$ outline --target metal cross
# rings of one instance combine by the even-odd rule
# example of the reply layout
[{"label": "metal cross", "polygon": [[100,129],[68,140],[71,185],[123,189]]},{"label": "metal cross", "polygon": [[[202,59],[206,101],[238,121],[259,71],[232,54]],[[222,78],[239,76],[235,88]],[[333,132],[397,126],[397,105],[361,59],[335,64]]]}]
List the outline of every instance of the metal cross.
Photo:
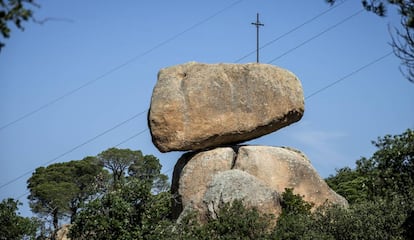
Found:
[{"label": "metal cross", "polygon": [[262,24],[259,20],[259,13],[257,13],[257,17],[256,22],[251,23],[251,24],[256,26],[257,30],[257,53],[256,55],[257,63],[259,63],[259,30],[260,26],[264,26],[264,24]]}]

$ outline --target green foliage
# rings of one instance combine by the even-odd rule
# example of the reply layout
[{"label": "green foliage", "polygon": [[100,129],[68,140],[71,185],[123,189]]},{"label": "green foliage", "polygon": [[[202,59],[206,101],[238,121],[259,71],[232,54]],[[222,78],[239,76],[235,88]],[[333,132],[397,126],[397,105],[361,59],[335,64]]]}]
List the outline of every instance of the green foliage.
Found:
[{"label": "green foliage", "polygon": [[82,210],[76,217],[70,231],[70,237],[76,239],[150,239],[154,234],[155,229],[159,229],[168,218],[171,200],[168,193],[164,192],[153,196],[150,191],[150,187],[145,182],[138,179],[131,179],[125,184],[121,186],[116,190],[110,192],[103,195],[102,198],[98,198],[86,204]]},{"label": "green foliage", "polygon": [[[414,176],[414,132],[408,128],[403,134],[393,136],[387,135],[371,143],[378,149],[371,158],[362,158],[356,162],[356,169],[345,168],[337,170],[337,174],[328,178],[327,181],[331,188],[345,197],[352,204],[348,213],[337,212],[335,218],[348,216],[351,220],[347,225],[352,226],[353,233],[358,235],[360,239],[376,239],[375,237],[383,239],[403,239],[403,236],[410,240],[413,221],[412,213],[414,208]],[[363,237],[364,232],[369,234],[373,238]]]},{"label": "green foliage", "polygon": [[375,201],[367,201],[358,203],[351,205],[348,209],[338,206],[326,204],[320,207],[310,214],[286,215],[280,217],[276,227],[272,235],[272,239],[295,240],[319,239],[334,240],[359,240],[392,239],[397,240],[404,239],[403,233],[410,234],[408,230],[404,225],[407,218],[407,211],[401,207],[401,199],[396,199],[393,201],[387,201],[379,199]]},{"label": "green foliage", "polygon": [[404,199],[414,199],[414,132],[409,129],[402,134],[393,136],[388,135],[373,142],[373,145],[378,148],[371,158],[362,158],[356,162],[357,167],[354,171],[349,168],[344,168],[337,170],[336,176],[331,176],[327,178],[327,182],[333,190],[345,197],[351,203],[359,202],[379,198],[392,199],[396,196],[400,196]]},{"label": "green foliage", "polygon": [[311,209],[314,205],[303,200],[302,196],[293,193],[293,188],[286,188],[284,192],[282,193],[281,198],[282,213],[279,217],[277,222],[277,226],[272,234],[274,239],[302,239],[306,236],[310,221]]},{"label": "green foliage", "polygon": [[291,190],[287,190],[282,195],[282,202],[283,210],[273,234],[273,239],[333,239],[337,240],[360,239],[412,239],[413,214],[414,204],[413,200],[414,192],[414,169],[413,165],[414,147],[414,132],[410,129],[399,135],[388,135],[377,140],[373,143],[377,150],[371,158],[363,158],[357,161],[357,168],[353,170],[347,167],[337,170],[336,175],[330,176],[327,181],[331,188],[348,199],[350,206],[347,210],[338,206],[326,205],[319,208],[313,213],[306,211],[307,207],[303,208],[303,200],[298,196],[293,195]]},{"label": "green foliage", "polygon": [[260,213],[256,208],[246,208],[241,200],[236,200],[231,203],[224,203],[219,209],[216,218],[209,219],[208,223],[202,224],[197,222],[195,213],[190,213],[182,219],[173,232],[173,236],[177,239],[259,239],[269,239],[271,229],[274,221],[273,216]]},{"label": "green foliage", "polygon": [[[313,212],[307,211],[299,211],[302,213],[294,214],[295,211],[290,211],[290,214],[282,214],[279,218],[276,226],[270,234],[269,231],[269,218],[264,217],[257,212],[247,210],[241,205],[233,205],[235,208],[227,206],[224,211],[220,211],[219,219],[213,219],[204,225],[197,225],[191,217],[186,219],[181,222],[180,230],[174,232],[174,237],[180,239],[261,239],[306,240],[316,239],[321,240],[363,240],[386,239],[399,240],[412,238],[404,238],[405,234],[409,237],[412,229],[404,226],[407,221],[407,212],[401,206],[401,199],[394,199],[394,201],[387,201],[379,199],[375,201],[368,201],[354,204],[348,209],[339,206],[326,204],[320,207]],[[311,205],[303,201],[290,201],[296,205],[304,205],[301,207],[295,207],[292,209],[307,209]],[[295,198],[301,198],[295,194]],[[285,195],[293,196],[289,193]]]},{"label": "green foliage", "polygon": [[[403,18],[403,22],[406,27],[410,28],[414,28],[414,2],[411,0],[369,0],[371,1],[365,0],[361,0],[362,5],[367,11],[372,12],[382,17],[386,15],[387,10],[387,6],[391,5],[397,7],[402,18]],[[337,0],[325,0],[326,2],[330,4],[334,4]]]},{"label": "green foliage", "polygon": [[72,221],[81,204],[96,193],[95,182],[96,177],[102,172],[102,166],[100,166],[94,157],[88,157],[80,161],[73,161],[53,164],[46,167],[38,167],[27,182],[30,191],[29,200],[30,206],[33,212],[42,215],[50,216],[53,221],[53,226],[55,230],[58,228],[58,220],[68,214]]},{"label": "green foliage", "polygon": [[414,195],[414,131],[409,129],[401,135],[392,136],[388,135],[373,142],[372,142],[378,149],[373,155],[371,159],[376,171],[373,172],[376,181],[372,191],[378,196],[383,196],[392,197],[397,194],[409,199],[413,199]]},{"label": "green foliage", "polygon": [[314,205],[303,200],[302,196],[293,193],[293,188],[285,188],[285,190],[282,194],[281,204],[282,208],[282,216],[289,215],[309,215],[310,211],[313,206]]},{"label": "green foliage", "polygon": [[272,217],[269,215],[263,215],[254,208],[247,208],[244,206],[242,201],[236,200],[231,203],[226,203],[221,206],[218,213],[217,218],[211,220],[203,226],[201,232],[203,236],[209,236],[209,239],[261,239],[265,238],[270,228],[271,221]]},{"label": "green foliage", "polygon": [[[163,234],[171,233],[168,229],[173,226],[169,219],[171,204],[171,198],[170,193],[165,192],[168,177],[160,173],[161,165],[156,157],[149,155],[143,155],[141,151],[133,151],[129,149],[121,149],[111,148],[97,155],[100,163],[111,171],[113,176],[112,187],[91,202],[85,204],[82,209],[76,217],[70,231],[71,237],[75,239],[158,239]],[[128,175],[125,174],[128,169]]]},{"label": "green foliage", "polygon": [[345,167],[340,169],[336,170],[336,174],[332,175],[325,179],[329,186],[333,189],[339,194],[347,199],[350,204],[367,200],[369,193],[368,184],[369,186],[369,178],[366,174],[362,174],[348,167]]},{"label": "green foliage", "polygon": [[24,217],[18,215],[17,210],[18,212],[18,207],[21,203],[10,198],[6,199],[3,199],[0,205],[0,240],[18,240],[23,238],[30,239],[34,239],[36,232],[37,226],[38,224],[36,220]]},{"label": "green foliage", "polygon": [[[26,3],[33,5],[36,5],[34,0],[0,0],[0,28],[1,34],[3,38],[9,38],[11,30],[9,24],[9,23],[13,23],[18,29],[23,30],[22,22],[31,19],[33,14],[32,10],[28,8]],[[0,41],[0,51],[4,47],[4,43]]]},{"label": "green foliage", "polygon": [[120,187],[126,181],[127,173],[129,177],[138,179],[152,187],[155,192],[160,192],[165,191],[169,188],[168,181],[168,177],[160,172],[162,166],[159,162],[159,159],[152,155],[143,155],[141,151],[137,150],[135,151],[127,149],[110,148],[97,155],[97,158],[103,166],[111,171],[113,179],[112,184],[114,188]]},{"label": "green foliage", "polygon": [[133,219],[133,207],[119,195],[115,193],[110,193],[101,198],[92,201],[88,203],[76,217],[74,222],[70,230],[70,237],[74,239],[132,239],[135,234],[139,233],[139,229],[134,229],[134,222],[130,221]]},{"label": "green foliage", "polygon": [[335,206],[324,206],[314,213],[312,218],[311,229],[316,230],[323,235],[331,236],[334,239],[342,240],[355,239],[364,239],[368,240],[381,239],[403,239],[402,235],[403,231],[402,224],[406,218],[406,211],[401,206],[399,200],[391,201],[386,201],[379,199],[372,201],[368,201],[355,204],[346,209]]},{"label": "green foliage", "polygon": [[[332,240],[356,240],[387,239],[396,240],[413,239],[414,213],[414,173],[413,166],[414,144],[414,131],[408,130],[402,134],[393,136],[389,135],[379,138],[373,143],[377,150],[372,157],[359,159],[354,170],[345,166],[327,179],[328,184],[336,191],[347,198],[350,204],[349,208],[326,204],[315,209],[312,204],[303,200],[302,196],[295,194],[293,189],[285,189],[281,196],[282,212],[276,222],[272,216],[260,213],[256,208],[246,208],[241,201],[224,204],[220,207],[215,217],[202,224],[197,221],[196,213],[189,213],[177,223],[170,220],[172,197],[168,192],[155,190],[159,181],[166,183],[167,177],[160,173],[161,166],[157,158],[150,155],[145,157],[140,151],[128,151],[132,159],[123,158],[123,150],[111,149],[115,156],[122,156],[122,158],[105,156],[108,162],[100,161],[101,165],[122,163],[123,165],[116,187],[111,187],[97,195],[90,201],[85,201],[76,215],[69,234],[73,239],[222,239],[258,239],[309,240],[313,239]],[[74,174],[65,167],[52,165],[47,168],[40,168],[35,182],[42,182],[38,178],[48,180],[44,183],[44,188],[37,189],[39,193],[54,196],[63,188],[70,189],[81,184],[67,185],[67,181],[60,182],[56,180],[61,173]],[[56,199],[55,203],[63,204],[66,199]],[[99,186],[100,178],[95,178],[94,186]]]},{"label": "green foliage", "polygon": [[135,151],[128,149],[124,149],[110,148],[100,153],[97,157],[101,164],[112,172],[113,180],[113,185],[116,186],[121,184],[125,179],[125,171],[135,162],[142,158],[142,151]]},{"label": "green foliage", "polygon": [[168,177],[164,174],[160,174],[161,168],[162,167],[159,161],[155,156],[151,155],[143,155],[140,150],[137,152],[141,153],[137,155],[138,157],[134,159],[133,163],[129,166],[128,171],[128,175],[132,177],[137,178],[143,181],[152,186],[154,191],[158,193],[160,192],[167,191],[169,187],[168,181]]}]

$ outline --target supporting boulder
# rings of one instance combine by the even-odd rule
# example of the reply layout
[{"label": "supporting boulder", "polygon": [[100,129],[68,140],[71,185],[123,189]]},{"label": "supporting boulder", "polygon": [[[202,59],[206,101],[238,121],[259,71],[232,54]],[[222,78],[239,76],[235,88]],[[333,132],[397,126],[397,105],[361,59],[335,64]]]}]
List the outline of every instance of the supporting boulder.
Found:
[{"label": "supporting boulder", "polygon": [[327,202],[344,206],[348,205],[347,201],[341,196],[335,193],[318,174],[304,154],[297,150],[281,147],[257,146],[234,146],[218,148],[212,150],[185,154],[177,163],[173,175],[172,193],[175,197],[173,204],[173,217],[178,218],[183,212],[192,211],[198,212],[201,220],[214,217],[214,212],[221,202],[230,202],[236,199],[243,200],[249,207],[255,207],[261,212],[273,213],[277,218],[281,208],[279,198],[286,188],[293,188],[293,192],[303,197],[305,201],[313,203],[317,207]]}]

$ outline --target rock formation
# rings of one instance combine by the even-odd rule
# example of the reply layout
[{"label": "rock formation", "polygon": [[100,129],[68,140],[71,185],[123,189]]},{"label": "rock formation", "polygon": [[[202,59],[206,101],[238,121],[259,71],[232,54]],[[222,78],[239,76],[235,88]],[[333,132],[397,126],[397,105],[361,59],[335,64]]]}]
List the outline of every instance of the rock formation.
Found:
[{"label": "rock formation", "polygon": [[250,140],[272,132],[300,120],[304,111],[304,100],[302,88],[300,82],[295,75],[288,71],[271,65],[263,64],[210,64],[188,63],[159,70],[157,82],[153,92],[149,114],[149,125],[154,145],[162,152],[190,150],[198,150]]},{"label": "rock formation", "polygon": [[348,204],[344,198],[333,192],[312,166],[304,154],[291,148],[259,146],[236,145],[275,131],[300,120],[304,111],[304,99],[301,84],[295,75],[286,70],[266,64],[210,64],[188,63],[159,70],[157,82],[153,92],[148,118],[149,127],[154,145],[162,152],[192,150],[183,154],[176,164],[174,170],[171,190],[174,196],[173,207],[173,217],[178,218],[188,211],[197,211],[201,221],[214,217],[222,203],[231,202],[237,199],[242,200],[247,207],[256,207],[260,212],[273,213],[276,217],[281,213],[280,194],[287,188],[293,188],[294,193],[303,196],[306,201],[314,203],[315,208],[327,201],[344,206]]},{"label": "rock formation", "polygon": [[253,176],[245,172],[236,169],[234,170],[227,170],[214,175],[203,197],[203,202],[207,211],[200,216],[207,216],[211,218],[217,218],[216,214],[223,203],[230,203],[236,200],[243,200],[244,205],[257,207],[262,213],[271,214],[277,216],[281,213],[280,198],[278,193],[264,184],[259,180]]},{"label": "rock formation", "polygon": [[56,234],[56,240],[72,240],[68,237],[70,226],[70,224],[65,224],[61,226],[58,230]]},{"label": "rock formation", "polygon": [[306,201],[314,203],[316,208],[327,201],[333,203],[346,206],[347,202],[344,198],[332,191],[326,183],[312,166],[304,154],[297,150],[287,148],[263,146],[235,146],[233,147],[223,147],[194,154],[185,154],[177,163],[173,175],[172,193],[175,197],[173,217],[178,218],[182,211],[194,210],[200,213],[201,219],[206,219],[215,215],[213,209],[217,208],[219,202],[230,202],[235,199],[243,200],[246,205],[256,207],[262,212],[273,213],[277,216],[280,212],[279,195],[287,188],[294,188],[294,193],[303,196]]}]

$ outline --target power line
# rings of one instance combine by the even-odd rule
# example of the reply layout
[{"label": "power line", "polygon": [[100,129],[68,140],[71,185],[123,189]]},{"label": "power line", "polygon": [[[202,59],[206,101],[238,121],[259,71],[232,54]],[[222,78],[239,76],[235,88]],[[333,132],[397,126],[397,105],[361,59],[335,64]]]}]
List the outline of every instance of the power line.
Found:
[{"label": "power line", "polygon": [[[305,97],[305,99],[308,99],[333,86],[343,81],[361,71],[391,55],[393,51],[391,51],[373,60],[357,69],[350,73],[340,78],[336,81],[327,85]],[[42,165],[45,165],[51,163],[64,156],[91,142],[113,130],[130,121],[141,115],[147,111],[146,110],[137,114],[107,130],[84,142],[69,150],[47,162]],[[0,189],[18,180],[34,171],[36,169],[31,169],[33,170],[28,171],[17,177],[1,185],[0,184]],[[142,134],[149,129],[146,128],[133,135],[117,144],[116,146],[121,145],[130,140]]]},{"label": "power line", "polygon": [[[137,137],[147,131],[148,131],[148,128],[146,128],[142,130],[133,135],[122,141],[116,145],[114,146],[117,147],[131,140],[136,137]],[[23,197],[29,194],[30,192],[31,191],[26,191],[26,192],[16,197],[17,200],[19,200]],[[173,166],[171,167],[162,173],[163,174],[165,175],[175,167]],[[20,178],[12,179],[16,181],[22,177],[24,176],[20,176],[18,177]],[[11,181],[10,183],[6,183],[6,185],[12,183]],[[45,165],[51,162],[49,161],[50,162],[43,164]],[[0,188],[4,187],[4,185],[3,184]],[[142,112],[138,113],[141,114],[142,114]],[[32,169],[31,173],[33,171]],[[92,139],[91,141],[93,141]]]},{"label": "power line", "polygon": [[[297,26],[285,33],[270,41],[266,43],[258,49],[260,50],[274,43],[299,29],[308,24],[321,17],[327,13],[338,7],[347,1],[349,0],[346,0],[330,7],[326,10],[311,18],[301,24]],[[255,50],[252,51],[240,58],[235,61],[237,63],[255,53],[257,51]]]},{"label": "power line", "polygon": [[[106,130],[93,137],[82,143],[57,156],[54,158],[42,164],[42,165],[46,165],[51,163],[68,154],[78,149],[95,140],[110,132],[127,123],[148,111],[146,110],[141,112],[140,112],[125,120]],[[13,183],[27,175],[28,175],[34,171],[36,169],[32,169],[28,171],[11,180],[1,185],[0,184],[0,189],[12,183]]]},{"label": "power line", "polygon": [[305,97],[305,99],[308,99],[331,87],[341,82],[355,74],[372,65],[380,61],[389,56],[394,52],[391,51],[387,53],[378,58],[375,59],[364,65],[350,73],[340,78],[336,81],[329,84],[316,91]]},{"label": "power line", "polygon": [[[305,97],[305,99],[308,99],[343,81],[361,71],[391,55],[393,51],[391,51],[377,58],[362,66],[348,74],[340,78],[336,81],[327,85]],[[81,144],[64,153],[53,159],[43,164],[44,165],[48,164],[69,153],[93,141],[103,135],[128,122],[146,112],[147,111],[143,111],[122,122],[96,136]],[[142,130],[122,141],[116,145],[116,147],[123,144],[128,141],[142,134],[148,130],[148,128]],[[0,189],[12,183],[29,174],[35,170],[35,169],[27,172],[14,179],[10,180],[10,181],[0,186]],[[18,200],[30,192],[27,192],[17,197]],[[174,168],[174,166],[163,172],[165,174],[170,171]]]},{"label": "power line", "polygon": [[107,71],[95,78],[89,81],[78,87],[73,89],[62,95],[44,104],[39,107],[34,109],[11,121],[1,126],[0,127],[0,131],[25,119],[32,115],[37,113],[60,101],[65,98],[94,83],[119,70],[130,64],[138,59],[147,55],[157,49],[161,47],[174,40],[180,36],[188,32],[210,20],[225,11],[235,6],[244,0],[238,0],[209,16],[194,24],[182,31],[159,43],[153,47],[129,59],[123,63]]},{"label": "power line", "polygon": [[126,139],[122,141],[116,145],[114,146],[117,147],[131,140],[136,137],[137,137],[147,131],[148,131],[148,128],[146,128],[142,130]]},{"label": "power line", "polygon": [[23,197],[29,194],[30,192],[31,191],[26,191],[26,192],[16,197],[16,200],[19,200]]},{"label": "power line", "polygon": [[[150,129],[146,128],[142,130],[138,132],[133,135],[122,141],[116,145],[114,146],[117,147],[137,137]],[[168,169],[162,172],[164,173],[161,174],[165,174],[170,171],[175,167],[173,166]]]},{"label": "power line", "polygon": [[308,39],[296,46],[292,48],[275,58],[268,62],[269,64],[277,60],[295,50],[302,46],[319,37],[329,31],[335,28],[349,20],[365,11],[366,10],[360,10],[345,18],[333,25],[332,25],[321,32]]},{"label": "power line", "polygon": [[[89,143],[93,141],[111,131],[128,122],[142,114],[147,111],[145,110],[124,121],[96,136],[62,154],[43,164],[44,165],[51,163],[64,156]],[[346,79],[354,74],[375,63],[390,55],[391,52],[365,65],[351,73],[330,84],[306,97],[307,99]],[[346,18],[338,23],[333,25],[327,29],[318,34],[292,49],[286,52],[272,61],[273,61],[287,54],[300,47],[330,30],[336,27],[355,16],[364,11],[362,10]],[[12,183],[33,172],[33,169],[21,175],[16,178],[9,181],[2,185],[0,185],[0,189]],[[140,135],[149,129],[146,128],[137,133],[130,137],[124,140],[115,146],[119,146],[132,139]],[[172,40],[190,30],[203,23],[199,22],[186,30],[176,35],[176,37],[170,38],[171,40],[167,40],[163,42],[160,46]],[[221,12],[242,1],[238,1],[217,13],[207,18],[203,21],[207,21]],[[156,47],[152,49],[155,50]],[[50,105],[54,103],[53,101]],[[64,98],[65,96],[60,97]],[[148,54],[149,52],[145,53]],[[104,77],[103,75],[100,76]]]}]

